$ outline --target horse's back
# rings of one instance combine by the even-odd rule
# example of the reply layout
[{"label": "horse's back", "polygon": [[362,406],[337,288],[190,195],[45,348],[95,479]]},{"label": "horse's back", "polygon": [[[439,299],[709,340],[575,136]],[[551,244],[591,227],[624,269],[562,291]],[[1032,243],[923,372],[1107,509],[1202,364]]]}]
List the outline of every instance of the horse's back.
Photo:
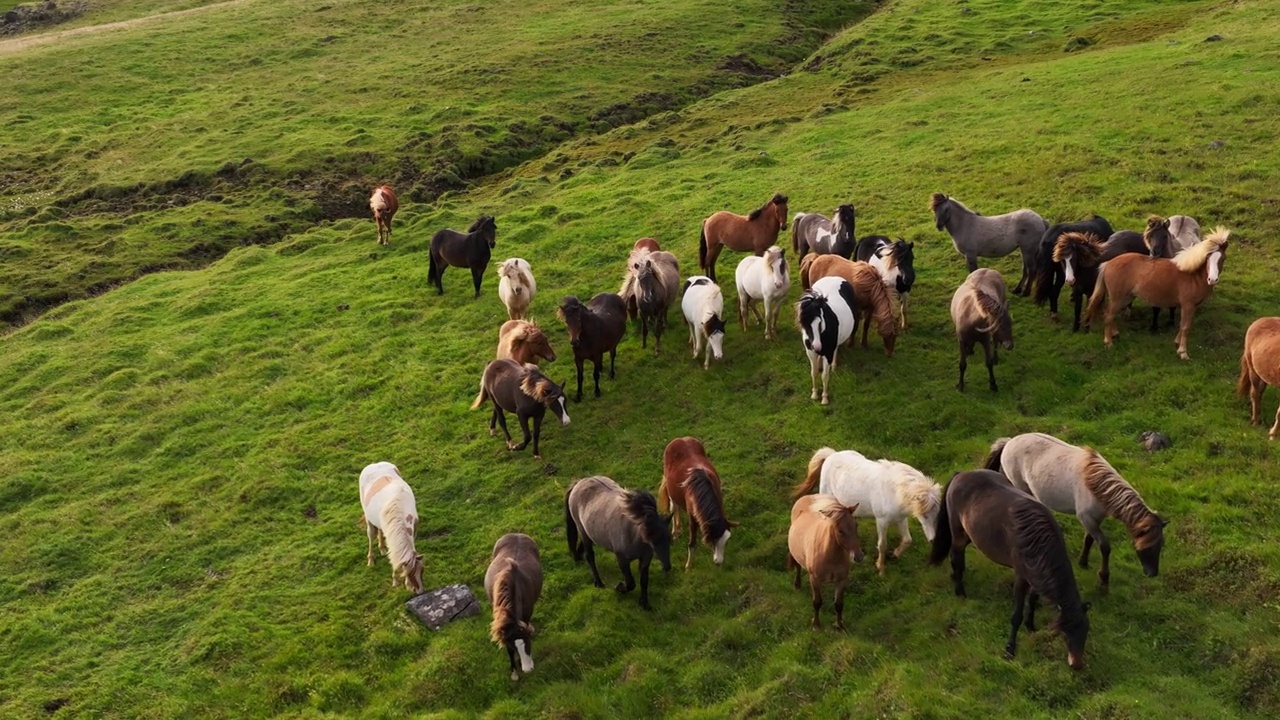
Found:
[{"label": "horse's back", "polygon": [[847,567],[849,560],[848,554],[843,551],[835,537],[836,533],[834,522],[813,508],[824,504],[841,502],[836,496],[820,493],[801,496],[793,505],[788,533],[788,548],[792,557],[806,570],[814,571],[819,564],[825,565],[833,562],[838,567],[842,564]]},{"label": "horse's back", "polygon": [[1244,353],[1249,359],[1254,372],[1267,383],[1273,385],[1280,384],[1280,317],[1265,317],[1255,320],[1246,331]]},{"label": "horse's back", "polygon": [[1122,230],[1112,234],[1103,245],[1099,258],[1099,262],[1105,262],[1124,254],[1149,254],[1149,249],[1146,244],[1141,233],[1129,230]]},{"label": "horse's back", "polygon": [[395,481],[403,482],[397,467],[389,462],[383,461],[368,465],[362,470],[359,480],[359,490],[362,507],[365,511],[366,519],[378,526],[379,511],[385,499],[383,491]]},{"label": "horse's back", "polygon": [[498,574],[508,566],[513,566],[526,585],[523,589],[532,593],[529,604],[524,608],[526,617],[530,614],[532,602],[539,598],[543,583],[543,576],[538,546],[532,538],[522,533],[508,533],[500,538],[495,544],[492,554],[492,559],[485,576],[485,590],[492,604],[493,598],[493,587]]},{"label": "horse's back", "polygon": [[875,486],[881,483],[880,466],[855,450],[842,450],[829,456],[823,464],[820,476],[819,493],[833,496],[845,505],[859,504],[857,515],[861,517],[868,517],[875,514],[874,506]]},{"label": "horse's back", "polygon": [[1009,567],[1013,567],[1012,519],[1016,510],[1026,507],[1028,503],[1044,508],[1045,514],[1050,512],[1030,495],[1016,488],[1000,473],[987,470],[973,470],[959,473],[948,483],[946,494],[947,509],[953,529],[958,525],[974,545],[993,562]]},{"label": "horse's back", "polygon": [[581,532],[595,544],[617,553],[628,553],[639,540],[639,536],[626,514],[625,502],[628,492],[610,478],[603,476],[593,476],[576,481],[569,493],[568,504],[571,517]]},{"label": "horse's back", "polygon": [[1005,444],[1001,457],[1001,467],[1009,481],[1018,488],[1029,493],[1051,509],[1061,512],[1074,513],[1090,503],[1083,481],[1083,464],[1087,456],[1083,449],[1050,435],[1042,433],[1025,433],[1012,438]]}]

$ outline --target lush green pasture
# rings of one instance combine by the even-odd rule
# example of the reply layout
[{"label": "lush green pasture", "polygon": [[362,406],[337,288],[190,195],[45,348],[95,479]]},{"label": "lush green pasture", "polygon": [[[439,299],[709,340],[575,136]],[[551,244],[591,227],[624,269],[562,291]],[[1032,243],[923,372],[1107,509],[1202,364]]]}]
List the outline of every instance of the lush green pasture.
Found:
[{"label": "lush green pasture", "polygon": [[[1276,452],[1234,391],[1240,340],[1253,317],[1279,314],[1276,202],[1280,11],[1269,3],[1183,3],[1160,15],[1154,3],[976,2],[961,5],[891,2],[796,66],[813,68],[562,146],[473,191],[402,209],[391,248],[378,248],[371,221],[341,218],[267,247],[241,247],[202,271],[153,273],[98,297],[64,305],[0,339],[0,674],[0,715],[113,717],[576,716],[1273,717],[1280,712],[1280,565]],[[843,351],[827,409],[808,400],[807,361],[789,324],[777,343],[731,326],[724,361],[705,372],[687,355],[677,320],[659,357],[628,336],[603,397],[570,405],[570,427],[547,426],[541,463],[487,435],[485,411],[467,411],[503,313],[492,274],[474,302],[463,270],[448,271],[443,298],[426,289],[426,249],[431,232],[490,212],[499,218],[497,257],[527,257],[539,281],[536,315],[553,334],[560,359],[546,367],[557,380],[572,376],[570,349],[552,311],[559,296],[615,290],[630,243],[653,234],[694,272],[698,221],[716,209],[752,210],[778,189],[791,195],[793,213],[856,203],[859,233],[899,234],[917,243],[913,327],[889,359],[879,349]],[[1012,575],[970,551],[968,600],[953,597],[946,569],[926,567],[923,538],[880,579],[869,563],[856,567],[843,635],[808,630],[809,598],[783,571],[789,492],[822,444],[908,461],[941,481],[977,464],[995,437],[1036,430],[1099,448],[1171,523],[1160,577],[1145,579],[1120,526],[1107,523],[1115,547],[1111,594],[1100,596],[1093,570],[1077,570],[1092,622],[1086,670],[1068,670],[1062,641],[1049,630],[1023,636],[1017,660],[1003,661]],[[1184,213],[1235,229],[1222,282],[1195,318],[1188,363],[1177,360],[1170,330],[1151,337],[1141,311],[1108,351],[1097,333],[1073,335],[1024,298],[1013,300],[1017,348],[1000,356],[998,395],[986,392],[981,363],[970,366],[970,392],[955,392],[956,352],[946,305],[965,268],[926,208],[929,192],[944,191],[989,214],[1027,205],[1054,222],[1098,211],[1119,228],[1139,228],[1148,213]],[[627,486],[658,487],[664,443],[686,433],[703,438],[720,470],[735,531],[722,569],[700,547],[692,572],[655,573],[648,614],[631,598],[595,588],[564,547],[562,494],[574,477],[605,473]],[[366,569],[355,478],[367,462],[394,460],[416,490],[428,587],[462,580],[478,591],[493,541],[505,531],[526,531],[541,543],[548,580],[536,616],[535,673],[511,684],[504,653],[487,641],[487,619],[465,620],[434,634],[406,615],[385,563]],[[1149,456],[1136,439],[1147,428],[1168,433],[1174,449]],[[732,270],[741,255],[725,253],[718,271],[733,306]],[[874,41],[875,77],[859,78],[861,55]],[[1080,549],[1079,524],[1062,516],[1070,551]],[[47,278],[28,255],[5,264]],[[599,562],[607,584],[619,577],[606,553]],[[1097,41],[1076,53],[1062,49],[1075,36]],[[1016,281],[1013,256],[991,263]],[[316,149],[332,129],[311,120]],[[902,64],[910,46],[934,58]]]}]

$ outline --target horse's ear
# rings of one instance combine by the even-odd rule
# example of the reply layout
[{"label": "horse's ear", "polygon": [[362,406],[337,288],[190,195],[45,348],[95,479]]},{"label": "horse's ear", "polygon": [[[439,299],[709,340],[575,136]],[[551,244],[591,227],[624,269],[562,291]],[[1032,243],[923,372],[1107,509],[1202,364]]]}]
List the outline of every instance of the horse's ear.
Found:
[{"label": "horse's ear", "polygon": [[1160,523],[1160,527],[1163,528],[1168,526],[1169,522],[1169,520],[1164,518],[1158,518]]},{"label": "horse's ear", "polygon": [[727,525],[731,528],[736,528],[740,526],[740,523],[739,523],[735,521],[727,520]]},{"label": "horse's ear", "polygon": [[861,503],[856,503],[850,506],[847,506],[847,510],[851,515],[856,512]]}]

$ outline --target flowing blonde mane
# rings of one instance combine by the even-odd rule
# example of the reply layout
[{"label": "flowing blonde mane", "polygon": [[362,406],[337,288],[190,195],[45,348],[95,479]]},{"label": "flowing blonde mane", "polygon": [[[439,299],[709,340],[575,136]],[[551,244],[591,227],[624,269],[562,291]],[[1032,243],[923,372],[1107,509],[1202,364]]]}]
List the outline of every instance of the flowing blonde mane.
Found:
[{"label": "flowing blonde mane", "polygon": [[1218,226],[1202,241],[1178,253],[1173,260],[1179,270],[1185,272],[1195,272],[1202,268],[1213,253],[1226,248],[1230,232],[1226,227]]},{"label": "flowing blonde mane", "polygon": [[[1083,462],[1082,475],[1086,487],[1107,513],[1124,523],[1132,536],[1139,537],[1140,532],[1159,522],[1157,516],[1148,507],[1134,488],[1118,474],[1110,464],[1093,448],[1087,446],[1082,448],[1085,454]],[[1140,550],[1154,540],[1151,534],[1143,533],[1136,547]]]},{"label": "flowing blonde mane", "polygon": [[520,387],[523,393],[540,402],[545,402],[552,391],[558,387],[551,380],[541,373],[537,365],[530,363],[525,363],[523,367],[525,374]]},{"label": "flowing blonde mane", "polygon": [[517,565],[515,560],[507,557],[506,566],[502,568],[494,578],[493,589],[493,618],[490,629],[491,640],[500,646],[505,645],[504,630],[513,620],[512,614],[514,610],[514,582],[513,578]]},{"label": "flowing blonde mane", "polygon": [[385,503],[380,514],[381,528],[387,544],[388,556],[394,567],[411,568],[416,558],[414,543],[416,527],[416,515],[414,509],[405,507],[403,492],[396,491]]},{"label": "flowing blonde mane", "polygon": [[904,463],[882,459],[877,462],[892,472],[898,481],[895,490],[900,503],[910,511],[913,516],[926,517],[938,511],[941,498],[941,489],[938,484],[918,470]]},{"label": "flowing blonde mane", "polygon": [[1002,315],[1006,311],[1006,307],[1000,303],[998,299],[985,292],[976,286],[971,286],[972,298],[979,314],[988,324],[983,328],[978,328],[982,332],[987,333],[994,332],[998,326]]}]

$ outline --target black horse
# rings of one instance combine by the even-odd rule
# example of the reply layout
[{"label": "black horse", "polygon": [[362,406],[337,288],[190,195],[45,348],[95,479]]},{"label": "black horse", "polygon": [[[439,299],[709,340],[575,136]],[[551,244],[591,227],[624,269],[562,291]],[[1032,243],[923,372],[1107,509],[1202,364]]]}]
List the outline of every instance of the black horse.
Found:
[{"label": "black horse", "polygon": [[[540,429],[546,412],[549,408],[564,426],[569,424],[564,387],[567,382],[558,385],[545,376],[535,364],[522,364],[510,359],[499,359],[489,362],[483,373],[479,394],[470,408],[477,409],[487,400],[493,400],[493,412],[489,423],[490,435],[495,434],[495,425],[501,426],[510,450],[515,451],[523,450],[530,442],[529,418],[533,420],[532,440],[534,457],[540,460]],[[514,445],[506,423],[504,411],[516,414],[523,433],[523,442]]]},{"label": "black horse", "polygon": [[1052,251],[1052,258],[1055,264],[1062,268],[1067,282],[1072,288],[1071,298],[1074,311],[1072,331],[1079,331],[1083,300],[1091,296],[1096,286],[1101,264],[1120,255],[1129,253],[1144,254],[1146,249],[1142,236],[1133,231],[1118,231],[1103,243],[1097,236],[1087,233],[1068,232],[1061,235]]},{"label": "black horse", "polygon": [[1112,228],[1107,220],[1094,214],[1089,220],[1056,224],[1048,228],[1043,235],[1037,250],[1036,261],[1037,272],[1035,280],[1034,302],[1041,307],[1047,299],[1050,307],[1050,317],[1055,320],[1058,315],[1058,302],[1062,288],[1065,283],[1065,275],[1061,264],[1053,260],[1053,253],[1059,237],[1065,233],[1071,232],[1091,234],[1099,238],[1109,238],[1113,233]]},{"label": "black horse", "polygon": [[482,278],[491,257],[491,251],[496,245],[496,222],[492,216],[482,216],[463,233],[447,228],[434,233],[429,248],[429,283],[436,285],[440,296],[444,293],[442,282],[443,271],[449,266],[470,267],[475,290],[475,297],[479,297]]},{"label": "black horse", "polygon": [[600,397],[601,393],[599,385],[604,353],[608,352],[610,356],[609,378],[614,379],[617,346],[625,333],[627,315],[624,300],[616,293],[599,293],[584,305],[573,295],[563,299],[556,315],[566,324],[577,370],[577,390],[576,401],[581,403],[584,361],[590,359],[593,363],[593,377],[595,385],[595,396]]}]

